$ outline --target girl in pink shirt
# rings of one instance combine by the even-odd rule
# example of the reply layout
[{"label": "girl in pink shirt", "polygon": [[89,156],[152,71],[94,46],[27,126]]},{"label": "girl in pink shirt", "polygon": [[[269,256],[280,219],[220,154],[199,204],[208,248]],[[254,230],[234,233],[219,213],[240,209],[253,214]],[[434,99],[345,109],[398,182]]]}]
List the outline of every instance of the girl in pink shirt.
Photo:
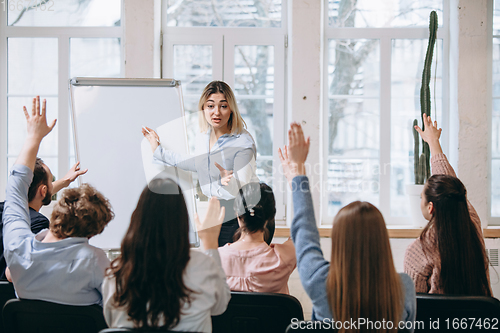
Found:
[{"label": "girl in pink shirt", "polygon": [[232,291],[271,292],[289,294],[288,281],[290,275],[296,266],[295,248],[290,238],[283,244],[269,244],[264,240],[268,238],[267,224],[273,220],[276,211],[274,196],[271,188],[263,183],[248,183],[241,188],[239,196],[235,200],[235,209],[240,228],[237,234],[238,240],[233,243],[229,243],[219,249],[222,265],[227,277],[227,283]]}]

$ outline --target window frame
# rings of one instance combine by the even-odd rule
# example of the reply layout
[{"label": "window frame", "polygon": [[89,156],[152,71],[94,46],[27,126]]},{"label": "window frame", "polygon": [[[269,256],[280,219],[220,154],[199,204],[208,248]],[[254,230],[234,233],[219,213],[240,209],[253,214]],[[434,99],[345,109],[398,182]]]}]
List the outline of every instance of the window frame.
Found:
[{"label": "window frame", "polygon": [[[324,162],[322,166],[322,193],[325,189],[328,175],[328,132],[329,95],[328,74],[328,47],[330,39],[379,39],[380,61],[380,84],[379,97],[380,119],[380,140],[379,163],[380,167],[379,184],[379,202],[378,207],[382,213],[388,226],[407,228],[411,226],[411,217],[401,217],[391,216],[390,198],[391,180],[391,168],[384,172],[385,166],[391,166],[391,122],[381,120],[391,119],[391,79],[392,39],[428,39],[428,26],[420,27],[363,28],[337,28],[329,26],[328,0],[324,0],[323,20],[324,24],[323,41],[323,106],[321,112],[321,123],[324,124],[321,129],[322,147],[321,155]],[[450,5],[448,1],[443,1],[443,21],[437,32],[437,39],[442,39],[443,43],[443,72],[442,119],[440,125],[447,134],[449,126],[449,58],[450,41],[449,27]],[[330,228],[333,218],[328,216],[328,204],[326,195],[321,196],[319,227]],[[448,153],[448,136],[444,135],[441,139],[441,144],[444,152]],[[389,147],[387,150],[382,147]]]},{"label": "window frame", "polygon": [[167,4],[162,5],[162,26],[164,51],[162,55],[163,70],[162,77],[173,77],[173,53],[174,45],[212,45],[212,80],[223,80],[232,87],[234,86],[234,46],[241,45],[272,45],[274,49],[274,69],[273,138],[273,170],[276,206],[276,225],[281,227],[290,226],[291,220],[287,222],[287,182],[280,169],[281,163],[278,156],[277,148],[285,145],[286,127],[286,65],[287,21],[287,0],[282,1],[281,27],[264,28],[224,27],[179,27],[167,26]]},{"label": "window frame", "polygon": [[[487,79],[488,83],[490,99],[489,112],[488,118],[490,119],[490,127],[488,143],[488,173],[490,178],[488,182],[488,198],[487,202],[488,216],[488,226],[500,226],[500,216],[493,216],[492,213],[493,198],[492,187],[493,161],[493,141],[492,143],[493,135],[493,101],[496,99],[500,99],[500,95],[496,96],[493,95],[493,40],[497,38],[500,42],[500,34],[497,35],[493,34],[494,6],[494,0],[488,2],[488,19],[487,26],[489,44],[488,57],[489,57],[488,61],[489,69],[488,71],[489,75]],[[500,133],[496,134],[500,136]]]},{"label": "window frame", "polygon": [[[7,46],[9,38],[58,38],[58,114],[57,118],[58,134],[58,173],[57,178],[63,177],[69,169],[70,149],[69,127],[70,123],[69,102],[70,56],[70,38],[119,38],[121,50],[120,61],[120,76],[123,77],[125,68],[124,63],[124,5],[122,1],[121,10],[121,25],[117,27],[45,27],[7,26],[7,11],[0,10],[0,201],[5,200],[5,192],[8,174],[8,127],[7,123],[8,111],[8,52]],[[16,96],[33,97],[16,94]]]}]

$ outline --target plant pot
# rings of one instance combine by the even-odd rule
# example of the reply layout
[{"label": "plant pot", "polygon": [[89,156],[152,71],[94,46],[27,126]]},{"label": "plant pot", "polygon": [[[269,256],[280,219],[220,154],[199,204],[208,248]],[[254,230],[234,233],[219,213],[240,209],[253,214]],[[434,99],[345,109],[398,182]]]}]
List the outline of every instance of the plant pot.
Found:
[{"label": "plant pot", "polygon": [[410,185],[406,185],[406,193],[408,196],[410,204],[410,210],[412,221],[412,226],[416,228],[423,228],[427,225],[428,221],[424,217],[421,210],[421,193],[425,185],[408,184]]}]

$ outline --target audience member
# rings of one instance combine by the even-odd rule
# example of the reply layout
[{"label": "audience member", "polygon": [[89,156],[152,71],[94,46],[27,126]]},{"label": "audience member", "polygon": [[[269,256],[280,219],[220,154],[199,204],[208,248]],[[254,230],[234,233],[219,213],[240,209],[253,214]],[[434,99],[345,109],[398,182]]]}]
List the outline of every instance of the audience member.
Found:
[{"label": "audience member", "polygon": [[468,202],[464,185],[458,178],[442,151],[439,141],[441,130],[437,126],[437,122],[432,123],[431,118],[424,115],[424,132],[417,125],[416,128],[423,140],[428,143],[432,157],[431,162],[433,175],[427,180],[421,195],[421,208],[423,216],[429,221],[418,239],[409,246],[405,254],[404,269],[414,280],[416,291],[422,293],[473,295],[484,295],[491,296],[488,268],[488,261],[479,217],[472,205]]},{"label": "audience member", "polygon": [[234,291],[270,292],[289,294],[288,281],[290,275],[296,266],[295,250],[291,238],[282,244],[275,244],[269,245],[265,240],[269,238],[267,224],[269,220],[273,221],[276,211],[274,195],[271,188],[267,185],[262,183],[248,183],[242,187],[235,201],[235,209],[238,222],[240,227],[237,241],[219,248],[219,252],[229,287]]},{"label": "audience member", "polygon": [[24,106],[24,111],[27,122],[27,137],[21,152],[12,168],[8,181],[3,216],[3,238],[5,259],[8,267],[5,274],[12,279],[18,296],[24,299],[37,299],[72,305],[82,305],[101,304],[102,300],[101,286],[105,270],[110,264],[103,250],[89,245],[88,239],[102,232],[104,228],[113,217],[110,204],[104,196],[89,185],[83,185],[78,188],[66,190],[54,207],[49,228],[39,233],[35,236],[30,229],[30,217],[28,207],[28,189],[32,180],[38,149],[43,138],[50,133],[55,125],[55,120],[48,127],[46,119],[46,103],[45,99],[40,113],[40,99],[38,95],[33,101],[32,111],[30,116]]},{"label": "audience member", "polygon": [[[72,182],[79,176],[86,173],[88,169],[80,170],[78,162],[71,168],[63,179],[52,182],[53,177],[51,172],[47,165],[39,158],[37,157],[33,173],[33,179],[28,190],[28,199],[30,219],[31,224],[30,226],[31,230],[34,234],[38,234],[41,230],[49,228],[49,219],[39,212],[42,206],[50,204],[53,195],[63,188],[67,187]],[[5,271],[6,265],[3,253],[3,241],[0,241],[0,280],[5,278]],[[3,210],[4,206],[4,202],[0,202],[0,240],[3,239],[2,234],[3,224],[1,223]]]},{"label": "audience member", "polygon": [[155,179],[143,191],[131,218],[130,225],[121,245],[121,255],[113,261],[103,284],[104,300],[104,315],[109,327],[161,328],[171,330],[206,332],[212,332],[211,316],[221,314],[226,310],[230,297],[230,292],[217,250],[219,233],[225,212],[216,198],[210,199],[207,215],[203,224],[199,228],[199,236],[205,249],[205,253],[190,248],[189,237],[189,217],[184,197],[178,185],[171,180]]},{"label": "audience member", "polygon": [[[392,332],[397,330],[400,321],[414,322],[416,313],[415,291],[412,280],[405,274],[397,274],[393,262],[389,239],[383,216],[377,208],[366,202],[354,202],[341,209],[334,219],[331,234],[332,246],[330,263],[325,259],[320,246],[319,235],[314,215],[314,208],[305,169],[305,162],[309,149],[310,141],[305,139],[300,125],[293,123],[288,133],[289,139],[288,153],[283,154],[280,149],[280,158],[293,194],[294,217],[291,227],[291,234],[296,250],[298,269],[302,284],[313,304],[312,320],[333,319],[342,323],[356,321],[361,318],[374,322],[392,322],[394,330],[387,325],[376,332]],[[374,331],[358,326],[354,331]],[[342,326],[341,332],[345,332],[349,327]]]}]

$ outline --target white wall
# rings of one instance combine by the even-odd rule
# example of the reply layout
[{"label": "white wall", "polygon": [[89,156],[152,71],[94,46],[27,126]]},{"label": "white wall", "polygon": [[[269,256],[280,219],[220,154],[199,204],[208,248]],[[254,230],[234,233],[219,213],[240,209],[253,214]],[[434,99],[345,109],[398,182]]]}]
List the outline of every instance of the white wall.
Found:
[{"label": "white wall", "polygon": [[491,126],[490,118],[491,98],[491,40],[491,34],[488,28],[488,6],[492,7],[492,1],[484,0],[452,0],[450,4],[450,128],[449,136],[450,148],[450,162],[454,166],[458,176],[467,188],[468,197],[478,213],[485,228],[487,224],[489,215],[488,210],[490,179],[489,147]]}]

